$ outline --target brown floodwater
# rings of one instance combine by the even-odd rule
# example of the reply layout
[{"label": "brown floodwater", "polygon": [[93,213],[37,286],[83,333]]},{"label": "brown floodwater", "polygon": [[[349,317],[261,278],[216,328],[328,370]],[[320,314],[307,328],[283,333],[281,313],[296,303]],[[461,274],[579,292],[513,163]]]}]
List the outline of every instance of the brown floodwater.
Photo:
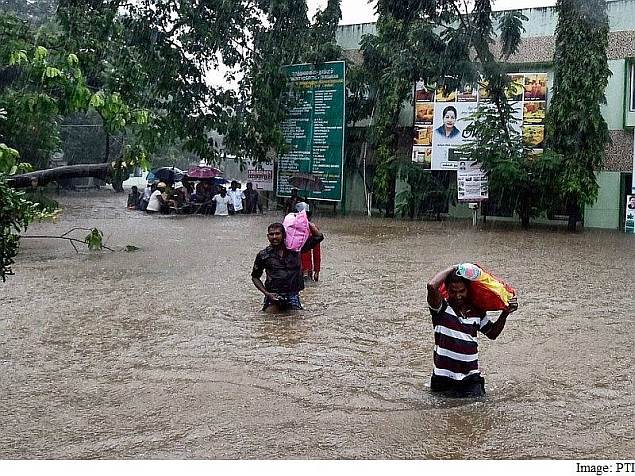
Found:
[{"label": "brown floodwater", "polygon": [[[399,459],[532,458],[635,458],[633,369],[635,236],[592,230],[570,235],[564,231],[495,226],[473,230],[470,222],[414,222],[354,217],[317,217],[324,234],[322,282],[307,287],[302,296],[305,310],[293,315],[264,315],[260,310],[262,296],[251,283],[250,270],[257,251],[266,245],[266,225],[281,218],[278,214],[228,217],[186,216],[155,217],[124,209],[125,196],[101,192],[59,198],[66,210],[57,223],[33,224],[27,234],[61,234],[74,227],[99,227],[108,246],[118,249],[130,244],[141,248],[135,252],[77,252],[64,240],[23,240],[14,275],[0,289],[0,459],[33,458],[132,458],[219,459],[330,458]],[[480,338],[480,360],[488,392],[484,401],[447,400],[429,393],[434,337],[425,298],[425,283],[437,270],[460,261],[477,261],[518,288],[520,306],[497,341]]]}]

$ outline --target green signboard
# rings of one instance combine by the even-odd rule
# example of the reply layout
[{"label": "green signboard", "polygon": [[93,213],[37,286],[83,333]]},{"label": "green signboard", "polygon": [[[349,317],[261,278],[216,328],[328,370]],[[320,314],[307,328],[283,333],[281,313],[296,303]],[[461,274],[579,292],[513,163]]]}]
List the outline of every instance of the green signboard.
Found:
[{"label": "green signboard", "polygon": [[289,81],[290,106],[287,117],[283,125],[283,132],[289,148],[287,152],[277,159],[277,196],[289,196],[292,188],[298,188],[301,196],[319,200],[342,201],[342,185],[345,117],[345,63],[341,61],[319,64],[303,64],[286,66],[284,69]]}]

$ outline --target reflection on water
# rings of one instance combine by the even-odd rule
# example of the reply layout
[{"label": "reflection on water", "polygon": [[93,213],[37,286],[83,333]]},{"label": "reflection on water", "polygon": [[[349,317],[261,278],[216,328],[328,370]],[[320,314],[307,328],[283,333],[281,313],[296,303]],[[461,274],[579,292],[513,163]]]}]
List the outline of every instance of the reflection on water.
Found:
[{"label": "reflection on water", "polygon": [[[305,311],[271,316],[261,312],[262,295],[252,285],[249,272],[257,251],[266,245],[266,225],[280,216],[198,217],[151,217],[124,209],[125,197],[100,194],[96,199],[65,197],[66,211],[58,224],[35,224],[28,232],[58,234],[76,226],[101,228],[109,247],[140,246],[136,253],[77,254],[63,242],[24,240],[15,275],[2,288],[0,322],[0,458],[614,458],[634,455],[635,444],[631,428],[634,405],[631,363],[635,293],[629,292],[635,260],[633,237],[614,232],[590,231],[573,235],[562,231],[493,227],[474,231],[467,222],[407,222],[360,218],[318,218],[324,234],[322,282],[308,285],[302,296]],[[460,261],[478,261],[519,289],[520,306],[497,341],[480,340],[480,358],[489,395],[482,401],[445,400],[429,393],[433,337],[425,300],[425,283],[438,269]]]},{"label": "reflection on water", "polygon": [[263,313],[262,319],[260,321],[258,338],[272,345],[276,345],[293,348],[306,341],[307,332],[310,332],[310,326],[302,314],[302,311],[291,311],[277,314],[267,314]]}]

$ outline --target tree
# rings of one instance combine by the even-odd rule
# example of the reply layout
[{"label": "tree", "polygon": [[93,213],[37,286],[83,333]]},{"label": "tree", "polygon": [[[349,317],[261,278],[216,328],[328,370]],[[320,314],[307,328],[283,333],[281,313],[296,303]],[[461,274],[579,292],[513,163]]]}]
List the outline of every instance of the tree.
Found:
[{"label": "tree", "polygon": [[560,168],[559,156],[548,151],[536,154],[524,143],[519,127],[515,126],[518,121],[513,115],[513,109],[507,98],[506,91],[514,87],[502,75],[497,78],[490,76],[488,90],[492,103],[480,106],[472,117],[473,121],[466,129],[472,134],[472,140],[460,149],[467,160],[476,160],[487,173],[490,193],[501,198],[519,215],[523,229],[528,229],[530,220],[549,208],[554,197],[558,197],[558,180]]},{"label": "tree", "polygon": [[282,66],[298,63],[319,63],[341,59],[341,48],[337,47],[335,35],[338,23],[341,17],[340,0],[329,0],[326,8],[316,13],[312,23],[308,20],[306,0],[263,0],[258,3],[265,15],[265,20],[253,26],[253,48],[243,64],[245,74],[240,83],[236,114],[230,122],[224,144],[234,151],[240,151],[255,161],[271,160],[274,156],[284,151],[286,146],[281,127],[290,104],[287,92],[287,83]]},{"label": "tree", "polygon": [[[298,60],[324,61],[340,54],[335,42],[335,31],[340,15],[339,0],[330,0],[326,9],[316,15],[314,28],[308,28],[305,0],[272,0],[220,2],[181,0],[158,0],[154,2],[128,2],[121,0],[99,0],[92,2],[60,0],[58,14],[62,28],[47,35],[45,48],[28,23],[0,12],[1,31],[0,56],[0,107],[5,107],[7,120],[0,124],[0,140],[14,161],[19,151],[24,159],[39,167],[44,167],[49,154],[60,145],[59,125],[64,116],[93,109],[101,118],[108,137],[121,133],[124,142],[120,155],[109,164],[83,165],[52,171],[38,171],[31,175],[13,176],[19,170],[7,158],[0,172],[1,194],[0,201],[16,214],[2,230],[2,269],[15,255],[20,232],[30,219],[22,205],[28,208],[30,202],[13,200],[15,188],[27,185],[34,179],[41,182],[66,174],[106,174],[114,183],[120,183],[134,165],[147,165],[148,153],[177,142],[211,162],[220,158],[208,136],[212,130],[228,136],[227,144],[239,148],[240,153],[255,151],[254,158],[262,161],[273,151],[285,146],[279,129],[286,109],[280,103],[285,81],[279,81],[281,65]],[[231,89],[208,83],[208,71],[227,66],[226,80],[234,80],[236,66],[250,71],[241,79],[240,96]],[[32,144],[21,142],[32,137],[35,132],[40,143]],[[255,140],[248,145],[244,138]],[[86,74],[79,69],[80,62]]]},{"label": "tree", "polygon": [[[399,115],[404,103],[410,99],[414,83],[418,81],[448,90],[453,90],[463,84],[475,82],[481,74],[492,75],[500,74],[490,47],[493,41],[493,21],[496,15],[492,13],[490,1],[482,0],[476,1],[471,12],[467,12],[463,1],[413,1],[379,0],[377,4],[378,19],[376,35],[367,35],[362,40],[364,63],[368,85],[366,89],[374,93],[373,124],[369,133],[376,151],[378,163],[374,180],[376,194],[387,202],[386,215],[393,217],[395,181],[400,164],[399,137],[403,132],[399,126]],[[506,13],[499,18],[502,29],[502,43],[506,49],[513,49],[519,42],[522,25],[515,13]]]},{"label": "tree", "polygon": [[597,198],[598,188],[595,172],[602,167],[609,138],[608,127],[600,112],[600,105],[606,102],[604,93],[611,73],[608,67],[607,54],[609,27],[606,0],[558,0],[556,7],[558,14],[556,33],[554,64],[555,81],[552,99],[546,118],[546,147],[562,156],[561,196],[567,206],[569,218],[568,229],[575,232],[582,205],[591,204]]},{"label": "tree", "polygon": [[[13,79],[0,93],[0,187],[0,276],[4,281],[12,272],[11,266],[17,252],[20,236],[32,220],[48,213],[15,188],[28,186],[31,179],[46,181],[51,174],[59,176],[64,173],[63,168],[52,173],[42,172],[38,175],[22,177],[29,181],[24,184],[16,174],[31,169],[33,165],[19,161],[21,147],[32,153],[20,135],[32,134],[42,138],[45,156],[53,146],[59,143],[59,121],[62,115],[94,108],[110,121],[106,126],[118,131],[127,125],[144,124],[147,116],[141,111],[132,112],[115,93],[111,95],[98,91],[92,95],[86,85],[84,77],[78,66],[78,57],[72,53],[58,52],[50,53],[48,49],[34,43],[33,38],[26,34],[19,44],[24,48],[4,53],[0,58],[0,74],[6,74],[8,70]],[[141,149],[126,145],[122,158],[110,164],[100,164],[101,170],[96,172],[115,180],[127,175],[131,168],[146,161],[146,153]]]},{"label": "tree", "polygon": [[408,215],[411,220],[422,214],[431,214],[435,215],[436,220],[440,220],[440,215],[449,202],[453,200],[456,189],[448,186],[448,172],[432,173],[411,162],[403,163],[400,172],[400,177],[407,182],[410,188],[399,193],[396,197],[398,205],[398,210],[402,216]]},{"label": "tree", "polygon": [[43,25],[49,23],[51,17],[55,15],[57,4],[57,0],[39,0],[35,1],[25,0],[0,0],[0,10],[8,13],[27,21],[32,25],[38,27]]}]

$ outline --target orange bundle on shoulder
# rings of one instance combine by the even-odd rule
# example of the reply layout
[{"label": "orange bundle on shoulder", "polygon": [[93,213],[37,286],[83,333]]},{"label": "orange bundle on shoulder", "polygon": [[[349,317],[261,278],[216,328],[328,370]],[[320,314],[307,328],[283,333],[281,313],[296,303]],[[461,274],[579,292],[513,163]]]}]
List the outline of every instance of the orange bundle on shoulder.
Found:
[{"label": "orange bundle on shoulder", "polygon": [[[469,281],[469,295],[473,305],[484,311],[490,311],[503,310],[508,307],[510,299],[516,295],[516,291],[511,286],[484,269],[479,264],[463,263],[457,266],[456,273]],[[448,296],[444,284],[438,288],[445,300]]]}]

